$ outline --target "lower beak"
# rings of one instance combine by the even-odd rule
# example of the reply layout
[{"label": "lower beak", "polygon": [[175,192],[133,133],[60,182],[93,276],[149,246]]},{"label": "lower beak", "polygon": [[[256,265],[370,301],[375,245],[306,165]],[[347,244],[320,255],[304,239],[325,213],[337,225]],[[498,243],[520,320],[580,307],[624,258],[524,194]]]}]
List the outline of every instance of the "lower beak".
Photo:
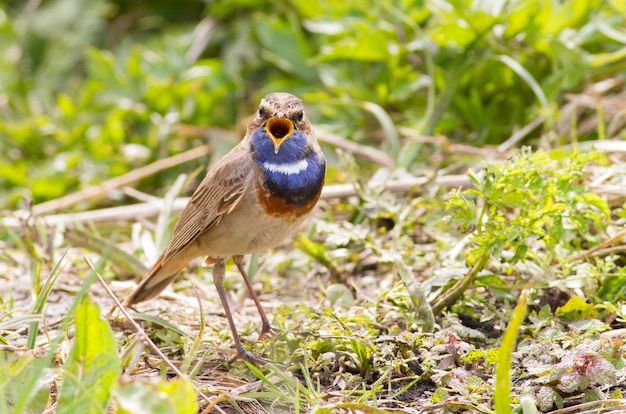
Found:
[{"label": "lower beak", "polygon": [[275,149],[275,153],[277,153],[280,146],[286,139],[290,137],[294,130],[294,125],[289,119],[285,118],[274,117],[269,119],[266,123],[265,129],[267,133],[272,140],[274,144]]}]

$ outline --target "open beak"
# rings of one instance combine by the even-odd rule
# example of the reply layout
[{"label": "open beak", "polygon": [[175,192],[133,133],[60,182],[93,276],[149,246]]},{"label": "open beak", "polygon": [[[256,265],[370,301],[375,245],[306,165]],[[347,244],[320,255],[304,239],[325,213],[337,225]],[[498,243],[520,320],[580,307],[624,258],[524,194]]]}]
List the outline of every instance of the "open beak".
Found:
[{"label": "open beak", "polygon": [[272,140],[274,144],[275,148],[275,153],[277,153],[281,144],[293,133],[294,129],[293,123],[289,119],[280,117],[275,117],[269,119],[266,123],[265,129],[267,133]]}]

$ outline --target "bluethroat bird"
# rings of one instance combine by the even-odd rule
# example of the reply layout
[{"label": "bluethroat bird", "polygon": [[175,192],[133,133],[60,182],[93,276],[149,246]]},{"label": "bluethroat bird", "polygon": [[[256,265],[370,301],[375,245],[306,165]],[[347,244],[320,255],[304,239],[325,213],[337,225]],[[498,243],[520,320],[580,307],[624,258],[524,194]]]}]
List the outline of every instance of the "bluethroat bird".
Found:
[{"label": "bluethroat bird", "polygon": [[127,307],[154,298],[162,292],[195,257],[206,256],[205,264],[213,264],[213,279],[232,333],[238,357],[249,362],[264,363],[263,359],[245,350],[238,334],[223,285],[226,260],[231,257],[241,274],[261,317],[262,327],[259,339],[271,330],[269,320],[254,291],[243,267],[243,255],[270,249],[283,241],[301,224],[317,203],[325,180],[326,160],[314,136],[311,124],[305,114],[302,101],[296,96],[286,93],[272,93],[262,99],[258,110],[250,121],[244,139],[211,168],[190,199],[174,228],[172,238],[161,257],[124,302]]}]

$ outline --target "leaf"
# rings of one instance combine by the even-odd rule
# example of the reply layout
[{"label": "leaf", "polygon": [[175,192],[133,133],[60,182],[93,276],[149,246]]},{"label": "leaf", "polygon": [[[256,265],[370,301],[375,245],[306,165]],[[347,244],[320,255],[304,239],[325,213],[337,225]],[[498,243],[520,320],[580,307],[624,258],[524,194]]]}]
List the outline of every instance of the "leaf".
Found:
[{"label": "leaf", "polygon": [[350,308],[355,302],[354,297],[352,293],[349,288],[345,285],[340,283],[330,284],[326,289],[326,297],[329,302],[334,306],[342,307],[346,309]]},{"label": "leaf", "polygon": [[595,352],[587,351],[579,355],[578,367],[584,367],[586,375],[592,383],[601,385],[603,387],[616,384],[616,380],[617,370],[613,365],[599,354]]},{"label": "leaf", "polygon": [[608,277],[603,283],[598,291],[597,296],[601,299],[613,303],[617,303],[617,302],[626,298],[626,276],[622,275],[618,275],[616,276]]},{"label": "leaf", "polygon": [[593,318],[597,316],[597,312],[595,308],[592,304],[588,304],[581,298],[577,296],[574,296],[569,299],[567,303],[561,307],[557,308],[556,313],[557,316],[567,320],[578,320],[582,319]]},{"label": "leaf", "polygon": [[138,381],[129,383],[117,388],[113,392],[117,404],[116,414],[189,414],[198,412],[198,407],[195,390],[189,382],[183,379],[178,378],[167,382],[163,381],[156,384],[144,384]]},{"label": "leaf", "polygon": [[607,66],[607,65],[622,61],[626,58],[626,46],[616,51],[608,53],[600,53],[593,55],[590,59],[590,65],[595,68],[600,67]]},{"label": "leaf", "polygon": [[345,24],[341,26],[344,30],[340,34],[333,36],[332,40],[320,48],[320,53],[315,60],[321,63],[350,60],[361,62],[388,62],[392,54],[390,44],[393,44],[394,38],[394,33],[382,25],[374,25],[362,19],[349,19]]},{"label": "leaf", "polygon": [[[521,410],[522,413],[527,414],[538,414],[537,404],[536,404],[535,400],[531,395],[525,394],[520,398],[520,402],[518,406]],[[519,412],[518,408],[513,412]]]},{"label": "leaf", "polygon": [[[48,401],[50,387],[58,375],[56,370],[44,367],[47,363],[46,359],[35,357],[34,353],[30,352],[19,355],[3,350],[0,354],[0,412],[18,414],[14,407],[19,406],[25,407],[25,412],[44,412]],[[36,379],[34,389],[29,389],[30,382],[34,375]]]},{"label": "leaf", "polygon": [[261,42],[266,49],[266,57],[273,63],[285,71],[298,77],[312,82],[315,78],[315,72],[312,66],[306,62],[313,56],[312,51],[300,28],[296,25],[286,20],[275,17],[268,17],[267,15],[255,20],[254,24],[255,30]]},{"label": "leaf", "polygon": [[555,391],[552,387],[544,386],[537,391],[536,397],[538,405],[540,410],[545,412],[551,410],[555,404],[558,408],[562,407],[563,403],[562,399],[556,390]]},{"label": "leaf", "polygon": [[501,277],[491,274],[483,276],[479,276],[476,278],[476,282],[489,287],[497,287],[501,288],[503,287],[507,287],[507,284]]},{"label": "leaf", "polygon": [[57,414],[72,413],[99,413],[106,412],[111,394],[111,388],[121,374],[121,370],[116,341],[110,326],[100,315],[99,307],[86,296],[76,309],[76,332],[75,341],[70,352],[69,358],[65,366],[57,410]]}]

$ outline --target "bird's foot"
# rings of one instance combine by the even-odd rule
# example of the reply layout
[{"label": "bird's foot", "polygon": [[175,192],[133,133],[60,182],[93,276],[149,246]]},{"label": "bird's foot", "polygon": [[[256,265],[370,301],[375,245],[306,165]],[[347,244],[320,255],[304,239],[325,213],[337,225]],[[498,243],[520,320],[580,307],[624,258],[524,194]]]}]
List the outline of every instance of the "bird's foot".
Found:
[{"label": "bird's foot", "polygon": [[249,352],[242,348],[237,350],[237,355],[228,362],[231,364],[240,359],[251,364],[256,365],[263,365],[267,363],[272,362]]}]

